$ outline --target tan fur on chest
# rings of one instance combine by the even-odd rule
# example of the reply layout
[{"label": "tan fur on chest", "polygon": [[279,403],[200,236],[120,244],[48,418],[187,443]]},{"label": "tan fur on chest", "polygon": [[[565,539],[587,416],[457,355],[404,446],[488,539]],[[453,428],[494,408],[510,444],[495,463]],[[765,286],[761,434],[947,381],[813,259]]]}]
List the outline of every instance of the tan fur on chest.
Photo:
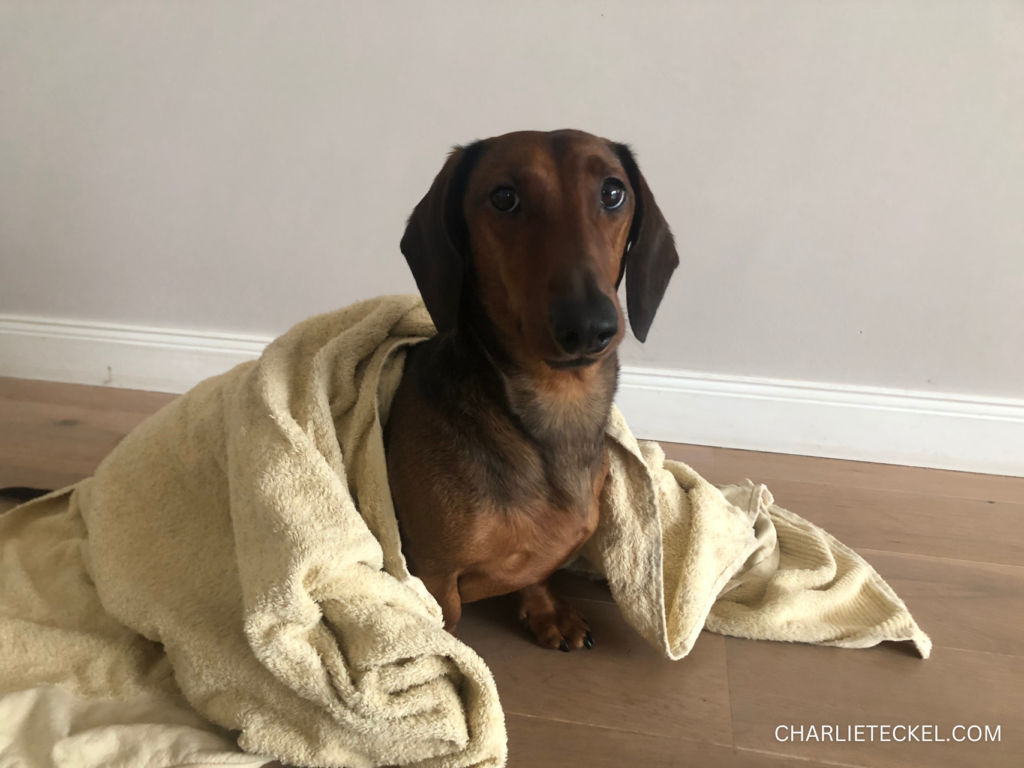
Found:
[{"label": "tan fur on chest", "polygon": [[481,510],[471,527],[462,561],[466,563],[460,570],[458,578],[459,591],[464,603],[514,591],[543,580],[573,557],[594,532],[598,524],[599,498],[607,471],[607,460],[604,469],[593,485],[593,495],[583,509],[558,509],[539,501],[535,506],[510,516],[495,510]]}]

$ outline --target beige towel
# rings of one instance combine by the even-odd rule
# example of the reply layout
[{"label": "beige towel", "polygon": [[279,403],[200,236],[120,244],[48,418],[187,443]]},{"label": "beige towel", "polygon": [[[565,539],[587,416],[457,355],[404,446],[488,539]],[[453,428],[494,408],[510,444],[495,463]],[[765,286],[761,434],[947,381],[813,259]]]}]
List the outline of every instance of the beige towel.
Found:
[{"label": "beige towel", "polygon": [[744,638],[803,642],[861,649],[886,641],[912,641],[923,658],[930,654],[931,641],[916,625],[902,601],[865,560],[816,526],[775,505],[766,487],[750,483],[716,489],[685,464],[667,460],[657,443],[636,443],[619,411],[614,409],[607,432],[612,469],[604,492],[598,529],[584,549],[584,555],[608,580],[615,600],[627,621],[667,657],[677,660],[688,654],[702,629]]},{"label": "beige towel", "polygon": [[[0,640],[3,656],[0,678],[0,701],[0,723],[26,707],[25,697],[53,700],[51,684],[75,695],[40,715],[65,724],[44,728],[22,717],[20,731],[0,730],[0,748],[34,766],[13,740],[32,726],[59,735],[66,749],[80,700],[113,701],[165,702],[167,711],[148,717],[147,728],[178,728],[179,755],[188,753],[179,714],[185,702],[212,723],[207,732],[188,723],[198,740],[193,762],[232,762],[238,756],[210,748],[226,729],[237,732],[241,748],[300,765],[500,766],[507,756],[503,718],[491,673],[472,650],[443,631],[439,606],[405,565],[387,484],[381,428],[401,375],[403,348],[435,332],[418,297],[384,297],[310,319],[272,343],[260,359],[205,382],[151,417],[124,440],[89,480],[0,517]],[[606,576],[626,619],[669,658],[686,655],[702,627],[739,636],[861,647],[887,640],[912,640],[926,657],[929,644],[900,601],[864,560],[815,527],[775,506],[765,488],[748,484],[719,491],[682,464],[666,461],[656,444],[637,444],[616,410],[607,431],[612,463],[598,530],[584,553]],[[116,719],[95,715],[93,726],[108,726],[103,759],[81,746],[68,765],[171,765],[173,750],[151,763],[134,756],[139,747]]]}]

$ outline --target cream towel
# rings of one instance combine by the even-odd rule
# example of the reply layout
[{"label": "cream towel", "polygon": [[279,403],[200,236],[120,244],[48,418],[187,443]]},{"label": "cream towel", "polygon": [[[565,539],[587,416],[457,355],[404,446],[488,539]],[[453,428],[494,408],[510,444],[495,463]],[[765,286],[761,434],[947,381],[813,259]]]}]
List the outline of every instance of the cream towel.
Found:
[{"label": "cream towel", "polygon": [[620,413],[614,408],[607,432],[612,469],[603,494],[599,527],[584,549],[584,556],[608,579],[611,591],[626,620],[667,657],[678,660],[688,654],[702,629],[738,637],[863,648],[885,641],[912,641],[923,659],[930,654],[931,641],[918,627],[903,602],[864,559],[819,528],[776,505],[766,487],[749,482],[717,489],[682,462],[667,461],[658,443],[636,443]]},{"label": "cream towel", "polygon": [[[56,697],[45,686],[58,685],[75,696],[50,708],[50,720],[73,720],[81,697],[109,707],[111,701],[165,702],[167,711],[148,717],[147,728],[177,728],[179,755],[194,731],[196,755],[210,764],[238,760],[211,747],[226,729],[236,731],[241,748],[300,765],[500,766],[506,759],[504,722],[492,676],[475,652],[443,631],[439,606],[405,565],[388,488],[381,428],[402,373],[403,349],[435,332],[418,297],[383,297],[310,319],[272,343],[260,359],[206,381],[150,418],[127,437],[89,480],[0,517],[0,640],[3,656],[0,678],[0,700],[0,722],[9,722],[32,701]],[[887,640],[913,640],[924,657],[930,645],[901,602],[864,560],[815,527],[775,506],[762,485],[715,489],[682,463],[667,462],[656,444],[637,444],[616,410],[607,429],[612,469],[602,501],[600,525],[584,554],[605,574],[627,621],[671,659],[686,655],[702,627],[739,636],[861,647]],[[147,763],[130,734],[120,742],[108,735],[102,759],[83,746],[68,765],[172,765],[173,751]],[[33,726],[65,738],[74,728],[40,726],[21,716],[19,733],[0,731],[0,748],[34,766],[13,740]],[[180,711],[185,702],[218,727],[181,731]],[[106,725],[124,736],[116,714]]]}]

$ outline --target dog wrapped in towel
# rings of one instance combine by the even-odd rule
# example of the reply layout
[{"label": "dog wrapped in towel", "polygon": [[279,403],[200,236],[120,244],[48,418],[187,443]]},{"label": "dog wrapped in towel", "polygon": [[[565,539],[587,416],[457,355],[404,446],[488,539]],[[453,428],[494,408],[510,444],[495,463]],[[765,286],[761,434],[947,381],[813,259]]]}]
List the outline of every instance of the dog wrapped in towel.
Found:
[{"label": "dog wrapped in towel", "polygon": [[[507,757],[504,720],[493,678],[478,655],[443,629],[440,607],[406,567],[388,486],[382,431],[402,370],[405,349],[435,333],[418,296],[376,298],[302,323],[271,344],[260,358],[200,384],[137,427],[102,464],[92,478],[0,516],[0,643],[0,744],[6,764],[80,766],[258,765],[272,758],[302,766],[501,766]],[[777,507],[764,487],[748,484],[717,490],[682,463],[666,461],[658,445],[637,443],[615,410],[605,436],[612,463],[601,501],[599,526],[583,554],[607,579],[626,620],[670,659],[686,656],[702,628],[738,636],[859,648],[890,640],[912,641],[926,658],[930,644],[899,599],[866,562],[815,526]]]}]

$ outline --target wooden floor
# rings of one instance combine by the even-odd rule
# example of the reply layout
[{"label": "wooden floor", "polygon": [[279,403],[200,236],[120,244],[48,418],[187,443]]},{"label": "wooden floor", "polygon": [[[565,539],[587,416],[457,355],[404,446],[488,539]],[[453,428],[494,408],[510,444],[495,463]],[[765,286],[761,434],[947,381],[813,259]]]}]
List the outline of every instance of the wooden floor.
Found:
[{"label": "wooden floor", "polygon": [[[511,766],[744,766],[1024,766],[1024,479],[669,444],[668,456],[687,462],[714,483],[729,483],[748,478],[768,484],[779,504],[818,524],[861,553],[889,581],[936,644],[931,659],[924,662],[899,644],[856,651],[744,640],[703,633],[690,656],[675,663],[660,658],[623,621],[604,587],[561,577],[561,590],[589,619],[598,643],[592,651],[567,654],[538,649],[522,632],[507,598],[468,606],[460,626],[461,637],[481,653],[493,671],[507,716]],[[155,393],[0,379],[0,485],[63,486],[87,475],[126,432],[173,396]],[[873,725],[935,727],[944,743],[878,742],[851,742],[777,741],[776,732],[824,726]],[[954,726],[1000,727],[998,743],[953,742]]]}]

